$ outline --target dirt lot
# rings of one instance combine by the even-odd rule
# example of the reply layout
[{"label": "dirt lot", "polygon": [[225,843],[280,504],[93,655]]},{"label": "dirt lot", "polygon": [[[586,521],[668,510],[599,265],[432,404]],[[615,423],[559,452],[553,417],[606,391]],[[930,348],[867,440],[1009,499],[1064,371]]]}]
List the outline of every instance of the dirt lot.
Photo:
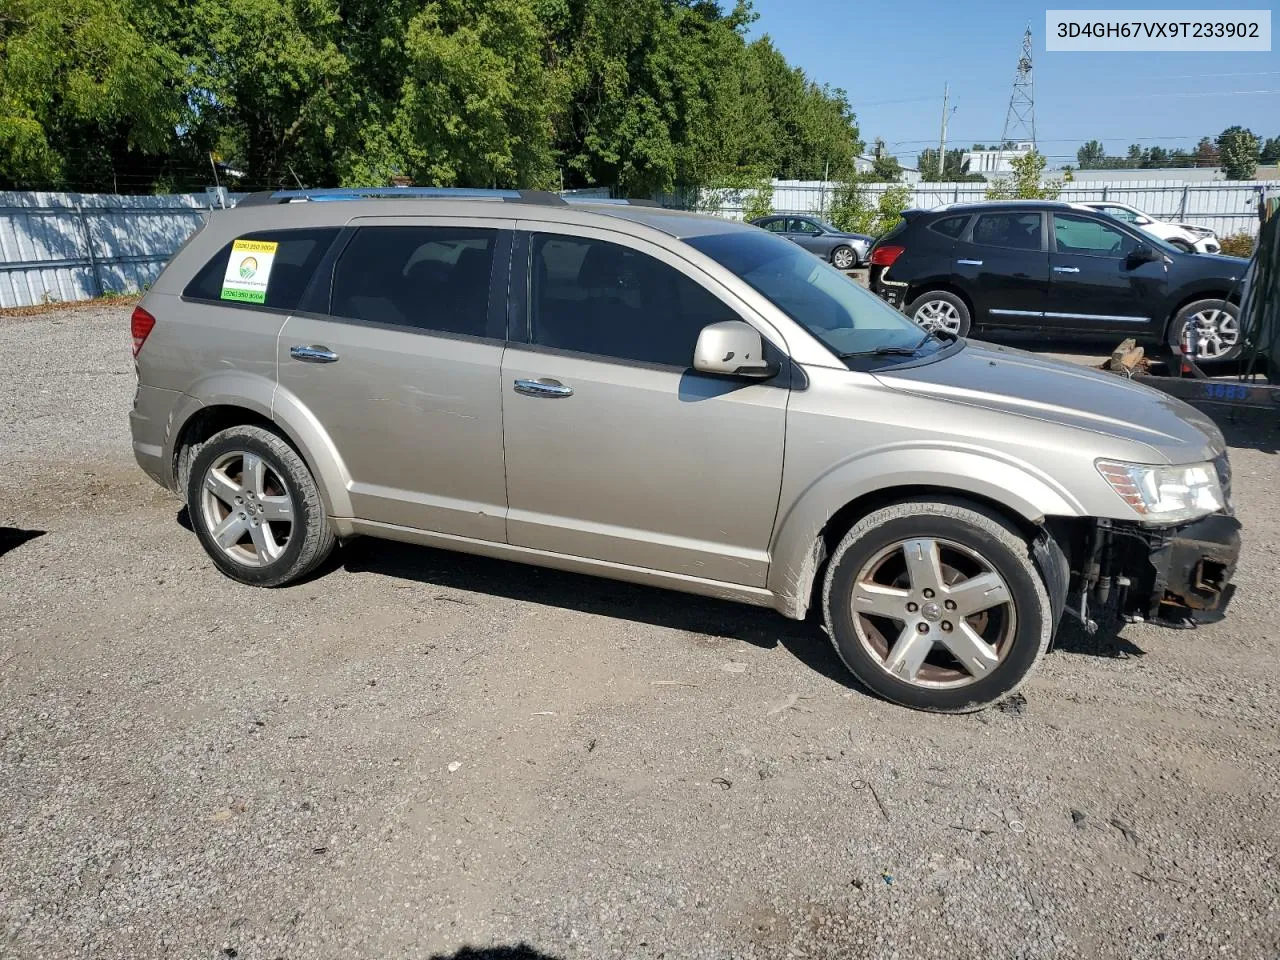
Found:
[{"label": "dirt lot", "polygon": [[844,676],[818,627],[745,607],[422,549],[362,541],[343,550],[323,577],[291,590],[257,591],[219,577],[179,519],[179,504],[133,466],[125,421],[133,390],[126,309],[112,306],[0,321],[0,549],[0,957],[612,957],[1275,957],[1280,950],[1280,697],[1276,613],[1280,608],[1280,471],[1275,424],[1230,426],[1237,503],[1248,537],[1231,618],[1193,633],[1129,626],[1119,638],[1089,639],[1070,629],[1026,689],[1026,704],[961,718],[920,715],[870,699]]}]

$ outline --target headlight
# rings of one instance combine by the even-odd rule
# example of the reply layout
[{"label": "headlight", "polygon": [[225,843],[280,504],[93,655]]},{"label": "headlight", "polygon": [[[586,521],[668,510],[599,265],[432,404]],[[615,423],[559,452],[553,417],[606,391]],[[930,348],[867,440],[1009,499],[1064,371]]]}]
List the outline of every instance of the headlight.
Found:
[{"label": "headlight", "polygon": [[1099,460],[1096,465],[1099,472],[1121,498],[1140,515],[1152,522],[1171,523],[1190,520],[1223,510],[1225,501],[1217,469],[1212,463],[1166,466],[1130,464]]}]

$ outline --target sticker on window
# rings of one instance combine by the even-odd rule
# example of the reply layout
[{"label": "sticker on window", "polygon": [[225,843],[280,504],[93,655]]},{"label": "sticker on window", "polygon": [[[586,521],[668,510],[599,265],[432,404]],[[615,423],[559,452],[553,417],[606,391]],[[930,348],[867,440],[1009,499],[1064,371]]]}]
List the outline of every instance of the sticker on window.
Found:
[{"label": "sticker on window", "polygon": [[265,303],[269,279],[278,245],[277,241],[236,240],[233,244],[221,290],[221,299],[260,304]]}]

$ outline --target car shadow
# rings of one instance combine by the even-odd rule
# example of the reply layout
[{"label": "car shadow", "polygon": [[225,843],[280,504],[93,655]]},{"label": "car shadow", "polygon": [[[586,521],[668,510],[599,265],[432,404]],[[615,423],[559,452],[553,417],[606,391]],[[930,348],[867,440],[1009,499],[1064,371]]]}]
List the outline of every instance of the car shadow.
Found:
[{"label": "car shadow", "polygon": [[0,530],[0,557],[30,541],[45,535],[47,531],[41,530],[2,526]]},{"label": "car shadow", "polygon": [[513,600],[663,627],[711,638],[735,640],[768,650],[781,647],[808,667],[844,687],[862,690],[839,660],[817,620],[793,621],[770,609],[535,566],[371,538],[360,538],[343,545],[335,563],[351,573],[369,572],[434,586],[488,594]]},{"label": "car shadow", "polygon": [[544,953],[523,942],[518,944],[489,947],[463,947],[453,953],[445,954],[441,953],[433,954],[429,960],[560,960],[554,955]]},{"label": "car shadow", "polygon": [[1097,630],[1091,634],[1072,616],[1067,613],[1061,623],[1053,644],[1053,650],[1108,659],[1146,656],[1146,651],[1119,634],[1127,624],[1117,621],[1110,621],[1099,624]]}]

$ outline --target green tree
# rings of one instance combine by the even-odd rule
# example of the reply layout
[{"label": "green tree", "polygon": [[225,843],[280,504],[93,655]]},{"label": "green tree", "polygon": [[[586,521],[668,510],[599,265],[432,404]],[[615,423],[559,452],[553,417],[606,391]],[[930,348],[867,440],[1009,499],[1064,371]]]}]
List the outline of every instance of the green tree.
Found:
[{"label": "green tree", "polygon": [[986,198],[990,200],[1021,199],[1057,199],[1062,189],[1062,180],[1043,180],[1043,173],[1047,163],[1047,158],[1035,151],[1011,159],[1012,173],[1010,177],[998,179],[992,182],[986,193]]},{"label": "green tree", "polygon": [[1104,146],[1097,140],[1090,140],[1078,149],[1076,155],[1080,170],[1091,169],[1097,169],[1103,166],[1106,158]]},{"label": "green tree", "polygon": [[1219,150],[1215,145],[1213,140],[1208,137],[1202,137],[1196,148],[1194,164],[1198,167],[1217,167],[1220,162]]},{"label": "green tree", "polygon": [[1238,125],[1227,128],[1216,139],[1221,164],[1227,180],[1252,180],[1255,175],[1261,145],[1258,137],[1249,130]]},{"label": "green tree", "polygon": [[1267,139],[1261,149],[1259,160],[1264,163],[1275,163],[1280,161],[1280,136]]},{"label": "green tree", "polygon": [[158,160],[177,149],[177,127],[188,120],[183,69],[179,57],[136,26],[138,7],[130,0],[5,0],[0,7],[0,184],[59,187],[61,181],[107,187],[122,177],[131,185],[140,165]]}]

